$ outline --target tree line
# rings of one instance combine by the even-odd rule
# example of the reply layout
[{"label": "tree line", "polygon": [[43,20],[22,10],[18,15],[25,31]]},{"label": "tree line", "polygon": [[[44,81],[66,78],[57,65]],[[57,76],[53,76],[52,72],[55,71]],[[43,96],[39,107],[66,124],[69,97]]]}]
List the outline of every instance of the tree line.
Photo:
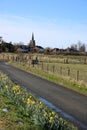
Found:
[{"label": "tree line", "polygon": [[[17,52],[19,48],[20,49],[23,49],[28,50],[29,53],[30,51],[36,49],[34,48],[35,46],[34,47],[30,46],[30,42],[28,45],[24,45],[24,43],[22,42],[12,44],[12,42],[10,42],[8,43],[3,40],[1,36],[0,39],[0,52]],[[84,52],[85,54],[87,46],[86,44],[81,42],[82,41],[78,41],[78,43],[73,44],[72,43],[70,47],[68,47],[67,46],[67,49],[65,49],[66,50],[63,49],[57,49],[57,51],[60,51],[62,52],[68,50],[68,49],[69,48],[70,51],[71,48],[71,51],[76,52],[78,51],[80,54],[80,52]],[[51,47],[47,47],[43,50],[45,50],[44,53],[50,54],[50,51],[51,53],[53,49],[49,48]],[[63,51],[61,51],[61,50],[63,50]]]}]

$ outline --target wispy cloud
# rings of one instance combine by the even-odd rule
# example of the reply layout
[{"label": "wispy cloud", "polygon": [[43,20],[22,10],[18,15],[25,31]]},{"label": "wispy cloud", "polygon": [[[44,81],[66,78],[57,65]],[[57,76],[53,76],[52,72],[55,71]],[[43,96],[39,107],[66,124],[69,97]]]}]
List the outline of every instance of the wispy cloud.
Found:
[{"label": "wispy cloud", "polygon": [[80,40],[85,43],[87,43],[87,26],[84,24],[71,22],[72,21],[66,21],[61,22],[56,19],[41,20],[41,19],[31,17],[31,16],[27,18],[23,17],[4,14],[5,15],[0,14],[0,35],[3,36],[4,40],[15,42],[23,41],[26,45],[28,43],[31,38],[31,33],[33,32],[35,33],[35,37],[36,43],[45,47],[47,46],[52,47],[64,47],[64,48],[68,46],[73,43],[78,42],[78,40]]}]

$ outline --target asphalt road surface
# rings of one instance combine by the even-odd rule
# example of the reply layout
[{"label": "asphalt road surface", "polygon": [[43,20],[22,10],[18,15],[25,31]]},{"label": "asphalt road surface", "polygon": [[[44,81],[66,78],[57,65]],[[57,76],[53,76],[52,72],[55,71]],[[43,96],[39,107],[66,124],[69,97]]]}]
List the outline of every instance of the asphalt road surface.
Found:
[{"label": "asphalt road surface", "polygon": [[0,71],[1,71],[8,75],[13,81],[17,82],[28,89],[29,90],[33,93],[35,94],[42,99],[47,103],[48,101],[48,105],[51,104],[51,107],[53,103],[53,109],[55,105],[55,109],[57,112],[65,118],[66,118],[71,121],[76,125],[77,125],[80,130],[87,130],[87,96],[85,96],[73,91],[62,86],[51,82],[29,73],[22,70],[14,67],[10,65],[8,65],[4,62],[0,62]]}]

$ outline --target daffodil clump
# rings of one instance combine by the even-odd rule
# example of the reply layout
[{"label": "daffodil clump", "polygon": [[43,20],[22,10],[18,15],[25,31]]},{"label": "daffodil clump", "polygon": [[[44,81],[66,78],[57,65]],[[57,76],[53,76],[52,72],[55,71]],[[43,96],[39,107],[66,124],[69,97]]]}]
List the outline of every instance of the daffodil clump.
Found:
[{"label": "daffodil clump", "polygon": [[15,84],[10,80],[9,80],[7,76],[1,73],[0,74],[0,91],[1,91],[10,97],[14,101],[14,105],[17,105],[20,110],[20,114],[24,115],[22,116],[24,117],[28,117],[29,119],[28,121],[30,126],[31,124],[36,125],[41,127],[41,130],[76,130],[76,128],[72,125],[70,124],[60,117],[53,111],[45,105],[39,100],[25,89],[20,86],[21,85]]}]

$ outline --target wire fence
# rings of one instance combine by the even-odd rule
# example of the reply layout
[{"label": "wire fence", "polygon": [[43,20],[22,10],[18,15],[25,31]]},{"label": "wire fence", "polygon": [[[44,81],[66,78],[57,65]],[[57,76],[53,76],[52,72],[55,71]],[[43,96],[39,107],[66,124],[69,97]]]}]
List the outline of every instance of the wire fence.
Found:
[{"label": "wire fence", "polygon": [[87,82],[87,70],[83,71],[84,70],[80,70],[76,69],[78,70],[75,69],[75,70],[69,67],[59,66],[58,64],[54,65],[56,64],[53,65],[52,63],[52,65],[48,63],[40,62],[42,63],[38,63],[40,64],[33,66],[37,68],[35,69],[39,69],[48,73],[55,74],[53,75],[58,75],[66,77],[70,77],[70,78],[78,81],[82,81]]},{"label": "wire fence", "polygon": [[[11,61],[19,63],[24,63],[22,64],[26,65],[30,67],[35,67],[33,68],[39,69],[47,73],[48,73],[61,76],[68,77],[71,79],[73,79],[79,81],[87,82],[87,64],[85,64],[85,66],[83,64],[83,68],[85,67],[85,69],[79,69],[78,70],[78,66],[81,64],[79,64],[78,63],[79,60],[75,59],[73,59],[73,63],[71,58],[71,60],[69,59],[70,60],[66,59],[66,60],[62,58],[61,58],[60,62],[58,59],[52,60],[51,58],[45,59],[43,56],[42,58],[38,63],[34,62],[36,60],[32,60],[31,56],[29,55],[25,56],[27,55],[21,55],[23,54],[18,55],[10,54],[12,55],[8,54],[9,55],[4,54],[0,54],[0,60],[9,61]],[[78,64],[77,69],[76,67],[76,69],[72,68],[69,63],[71,63],[75,65]],[[85,62],[86,62],[86,59],[82,60]],[[61,62],[63,64],[58,64]],[[81,59],[81,63],[82,65],[82,61]],[[67,64],[67,66],[64,65]],[[77,64],[76,62],[77,60]]]}]

